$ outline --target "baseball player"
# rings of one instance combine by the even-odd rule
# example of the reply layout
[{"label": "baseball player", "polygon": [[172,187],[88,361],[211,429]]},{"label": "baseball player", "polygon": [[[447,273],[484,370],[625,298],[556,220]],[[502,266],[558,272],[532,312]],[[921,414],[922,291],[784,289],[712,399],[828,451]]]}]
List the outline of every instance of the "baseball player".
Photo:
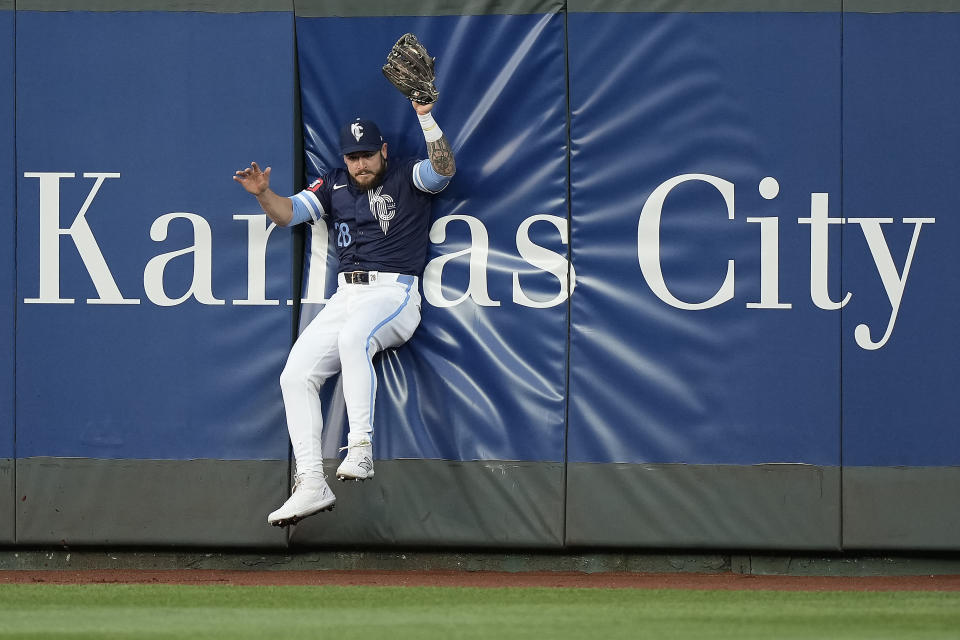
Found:
[{"label": "baseball player", "polygon": [[378,352],[407,342],[421,321],[418,281],[426,260],[432,196],[445,188],[456,171],[452,148],[431,113],[434,105],[412,101],[427,143],[428,159],[395,160],[388,156],[388,146],[375,122],[358,117],[340,130],[340,150],[346,168],[335,168],[313,181],[306,189],[290,197],[281,197],[269,189],[270,166],[262,171],[256,163],[235,173],[234,179],[256,197],[265,214],[279,226],[324,222],[332,227],[339,259],[338,289],[294,344],[280,378],[288,428],[296,463],[296,480],[291,497],[267,518],[269,523],[281,527],[334,507],[336,499],[324,477],[321,450],[322,417],[318,392],[323,382],[340,370],[349,426],[346,457],[335,472],[339,480],[366,480],[374,477],[372,446],[374,410],[377,382],[371,358]]}]

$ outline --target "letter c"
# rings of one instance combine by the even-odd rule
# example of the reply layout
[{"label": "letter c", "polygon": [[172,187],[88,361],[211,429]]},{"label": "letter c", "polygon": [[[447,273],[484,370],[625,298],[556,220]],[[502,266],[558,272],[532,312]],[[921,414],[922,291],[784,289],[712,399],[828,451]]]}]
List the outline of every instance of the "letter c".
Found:
[{"label": "letter c", "polygon": [[702,174],[684,174],[672,178],[659,185],[651,194],[645,203],[640,215],[638,225],[638,256],[640,268],[648,285],[655,295],[669,305],[683,310],[700,310],[715,307],[731,299],[734,295],[734,260],[728,260],[725,278],[717,292],[709,299],[703,302],[695,303],[686,302],[676,298],[669,290],[663,278],[660,256],[660,222],[664,201],[672,189],[682,183],[695,180],[705,182],[716,188],[722,196],[726,206],[728,219],[734,219],[734,184],[718,177]]}]

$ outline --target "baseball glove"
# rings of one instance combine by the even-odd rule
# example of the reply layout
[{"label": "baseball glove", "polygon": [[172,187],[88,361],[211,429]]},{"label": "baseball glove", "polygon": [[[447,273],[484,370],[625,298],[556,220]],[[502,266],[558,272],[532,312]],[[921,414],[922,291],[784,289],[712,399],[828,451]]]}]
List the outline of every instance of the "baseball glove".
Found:
[{"label": "baseball glove", "polygon": [[434,58],[429,55],[426,49],[412,33],[406,33],[392,47],[382,68],[384,76],[402,93],[409,99],[424,104],[430,104],[437,100],[439,93],[434,84]]}]

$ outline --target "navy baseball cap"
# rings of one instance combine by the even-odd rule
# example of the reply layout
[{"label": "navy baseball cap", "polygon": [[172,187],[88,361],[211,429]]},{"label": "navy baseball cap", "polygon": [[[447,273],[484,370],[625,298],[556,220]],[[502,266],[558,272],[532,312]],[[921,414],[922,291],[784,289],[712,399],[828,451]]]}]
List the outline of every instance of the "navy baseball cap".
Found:
[{"label": "navy baseball cap", "polygon": [[371,120],[358,118],[352,122],[345,125],[340,132],[340,150],[342,155],[348,155],[352,153],[376,151],[381,149],[384,140],[377,125]]}]

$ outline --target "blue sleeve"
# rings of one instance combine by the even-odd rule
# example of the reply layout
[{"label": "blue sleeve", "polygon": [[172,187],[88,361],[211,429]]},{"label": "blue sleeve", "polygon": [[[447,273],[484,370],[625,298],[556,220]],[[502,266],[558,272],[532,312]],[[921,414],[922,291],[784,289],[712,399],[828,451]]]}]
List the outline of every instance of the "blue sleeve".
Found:
[{"label": "blue sleeve", "polygon": [[326,212],[317,194],[324,183],[323,179],[319,178],[312,183],[308,188],[290,197],[293,205],[293,217],[290,224],[292,225],[304,222],[316,222],[325,216]]},{"label": "blue sleeve", "polygon": [[441,191],[448,185],[453,176],[445,176],[437,173],[430,161],[425,159],[417,162],[413,169],[413,180],[414,184],[418,189],[427,193],[435,194]]}]

